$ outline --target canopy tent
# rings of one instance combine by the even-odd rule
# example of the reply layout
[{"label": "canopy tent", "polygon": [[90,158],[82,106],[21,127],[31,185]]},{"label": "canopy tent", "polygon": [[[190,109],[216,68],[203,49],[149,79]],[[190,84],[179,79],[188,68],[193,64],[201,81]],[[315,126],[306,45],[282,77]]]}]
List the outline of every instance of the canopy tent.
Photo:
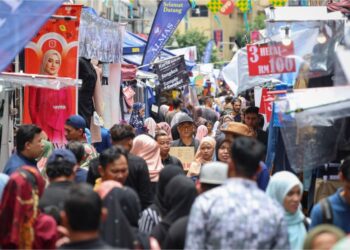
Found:
[{"label": "canopy tent", "polygon": [[[141,66],[143,55],[147,42],[146,40],[135,34],[131,32],[127,31],[126,32],[124,37],[123,46],[123,58],[125,62],[139,66]],[[159,57],[159,60],[163,60],[169,58],[174,57],[177,55],[166,49],[163,49]],[[186,62],[187,70],[191,70],[195,65],[195,63],[186,60]]]}]

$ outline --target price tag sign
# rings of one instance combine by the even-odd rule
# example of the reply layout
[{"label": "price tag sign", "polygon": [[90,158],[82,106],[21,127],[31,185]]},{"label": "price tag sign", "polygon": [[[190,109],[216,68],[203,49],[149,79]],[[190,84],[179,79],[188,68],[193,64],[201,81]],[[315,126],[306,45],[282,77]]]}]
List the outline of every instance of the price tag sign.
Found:
[{"label": "price tag sign", "polygon": [[286,46],[281,43],[276,43],[272,45],[271,44],[247,45],[247,51],[249,71],[249,75],[252,76],[272,74],[276,74],[287,73],[296,71],[296,65],[294,56],[294,45],[292,42],[290,45]]}]

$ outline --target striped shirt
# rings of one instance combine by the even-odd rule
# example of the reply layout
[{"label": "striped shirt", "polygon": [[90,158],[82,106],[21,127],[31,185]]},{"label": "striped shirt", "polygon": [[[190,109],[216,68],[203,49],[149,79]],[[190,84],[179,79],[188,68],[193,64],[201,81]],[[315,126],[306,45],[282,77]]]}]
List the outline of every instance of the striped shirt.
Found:
[{"label": "striped shirt", "polygon": [[150,235],[153,229],[156,225],[160,223],[161,219],[161,218],[157,210],[153,208],[153,205],[152,205],[146,209],[142,212],[141,218],[139,220],[139,231],[148,234],[146,235]]}]

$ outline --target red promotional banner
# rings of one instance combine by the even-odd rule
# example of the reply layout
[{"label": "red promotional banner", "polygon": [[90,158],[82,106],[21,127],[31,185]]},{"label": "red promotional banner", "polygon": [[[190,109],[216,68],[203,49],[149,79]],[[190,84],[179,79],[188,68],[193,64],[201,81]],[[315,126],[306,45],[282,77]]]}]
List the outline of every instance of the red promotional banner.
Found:
[{"label": "red promotional banner", "polygon": [[281,43],[275,43],[274,45],[268,44],[259,44],[247,45],[247,51],[249,70],[249,75],[252,76],[272,74],[276,74],[292,72],[296,72],[296,66],[295,59],[290,56],[294,55],[294,47],[293,43],[287,46],[286,46]]},{"label": "red promotional banner", "polygon": [[219,47],[220,46],[222,41],[223,41],[223,30],[219,29],[221,30],[214,30],[213,32],[214,36],[214,40],[217,47]]},{"label": "red promotional banner", "polygon": [[272,105],[274,100],[274,96],[268,94],[268,89],[264,88],[263,87],[262,92],[261,101],[259,111],[259,113],[267,115],[266,116],[266,122],[269,123],[271,119],[272,111]]},{"label": "red promotional banner", "polygon": [[[46,23],[32,40],[25,48],[25,73],[40,74],[61,77],[77,78],[79,23],[80,23],[81,5],[63,5],[56,11],[55,15],[63,17],[75,17],[73,18],[51,18]],[[38,125],[45,131],[49,138],[57,147],[61,147],[66,142],[64,134],[64,121],[71,115],[77,113],[77,92],[76,87],[69,87],[58,90],[47,88],[26,87],[24,93],[24,110],[23,119],[24,123],[33,123]]]},{"label": "red promotional banner", "polygon": [[233,0],[221,0],[221,1],[223,4],[220,10],[220,13],[224,15],[228,15],[233,13],[234,9],[234,5]]}]

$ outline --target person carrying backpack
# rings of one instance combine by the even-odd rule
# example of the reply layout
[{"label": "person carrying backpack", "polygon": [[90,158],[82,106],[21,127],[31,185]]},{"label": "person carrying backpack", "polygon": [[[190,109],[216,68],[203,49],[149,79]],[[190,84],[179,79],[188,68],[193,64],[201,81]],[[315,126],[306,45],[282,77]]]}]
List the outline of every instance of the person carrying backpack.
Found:
[{"label": "person carrying backpack", "polygon": [[350,233],[350,156],[348,156],[341,165],[339,175],[341,182],[342,180],[343,185],[336,193],[322,200],[317,204],[314,207],[311,213],[311,229],[321,224],[332,224],[343,230],[346,233]]}]

